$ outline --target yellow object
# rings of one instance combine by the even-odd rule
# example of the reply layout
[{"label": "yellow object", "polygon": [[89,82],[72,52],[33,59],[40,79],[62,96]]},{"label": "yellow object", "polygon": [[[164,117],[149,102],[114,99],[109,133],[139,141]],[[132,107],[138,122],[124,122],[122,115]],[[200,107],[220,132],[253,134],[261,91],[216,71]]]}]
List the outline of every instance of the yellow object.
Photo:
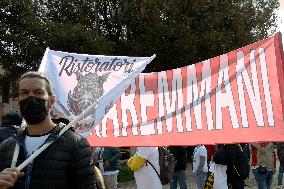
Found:
[{"label": "yellow object", "polygon": [[132,159],[134,157],[131,157],[127,162],[128,167],[130,168],[130,163],[131,165]]},{"label": "yellow object", "polygon": [[127,163],[129,168],[133,171],[137,171],[138,170],[142,167],[143,167],[145,163],[145,159],[139,156],[134,156],[130,158]]}]

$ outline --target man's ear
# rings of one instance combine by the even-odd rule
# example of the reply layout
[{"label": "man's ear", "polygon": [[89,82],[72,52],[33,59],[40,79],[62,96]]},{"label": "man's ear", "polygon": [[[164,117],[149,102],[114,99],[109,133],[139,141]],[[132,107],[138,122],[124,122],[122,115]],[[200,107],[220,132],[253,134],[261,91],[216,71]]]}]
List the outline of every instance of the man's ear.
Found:
[{"label": "man's ear", "polygon": [[56,96],[51,96],[50,99],[49,108],[52,108],[57,98]]}]

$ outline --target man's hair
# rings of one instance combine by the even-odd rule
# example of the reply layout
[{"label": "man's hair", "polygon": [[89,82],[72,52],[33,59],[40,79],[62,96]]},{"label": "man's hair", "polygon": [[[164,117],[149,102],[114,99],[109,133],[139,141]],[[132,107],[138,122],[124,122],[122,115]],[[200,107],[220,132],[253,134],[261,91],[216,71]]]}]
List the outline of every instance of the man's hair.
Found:
[{"label": "man's hair", "polygon": [[31,72],[27,72],[20,76],[18,80],[17,85],[18,90],[19,92],[19,87],[20,81],[24,80],[22,79],[31,78],[39,78],[44,80],[46,84],[45,87],[47,91],[49,96],[53,96],[52,87],[52,83],[45,74],[39,72],[35,72],[29,71]]}]

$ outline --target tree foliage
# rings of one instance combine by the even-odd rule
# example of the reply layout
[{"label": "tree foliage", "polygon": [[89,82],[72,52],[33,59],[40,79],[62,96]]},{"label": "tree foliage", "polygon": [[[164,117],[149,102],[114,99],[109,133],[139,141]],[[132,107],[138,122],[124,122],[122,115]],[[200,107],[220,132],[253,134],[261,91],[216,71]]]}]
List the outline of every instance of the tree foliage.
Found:
[{"label": "tree foliage", "polygon": [[157,58],[148,66],[146,71],[160,71],[184,66],[204,60],[243,46],[264,38],[275,32],[276,20],[275,10],[279,5],[278,0],[228,0],[224,1],[214,0],[194,0],[190,1],[176,0],[0,0],[0,43],[0,64],[6,72],[0,79],[0,83],[3,87],[3,91],[9,94],[9,89],[18,76],[27,70],[37,70],[46,47],[56,50],[71,52],[93,54],[140,56],[149,56],[157,53]]}]

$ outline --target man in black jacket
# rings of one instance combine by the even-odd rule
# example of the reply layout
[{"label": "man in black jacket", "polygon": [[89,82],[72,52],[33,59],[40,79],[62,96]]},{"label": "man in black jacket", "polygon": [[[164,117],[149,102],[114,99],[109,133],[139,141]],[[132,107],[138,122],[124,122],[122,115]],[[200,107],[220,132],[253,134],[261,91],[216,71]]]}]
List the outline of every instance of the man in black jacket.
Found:
[{"label": "man in black jacket", "polygon": [[[50,116],[50,111],[56,99],[52,92],[51,83],[46,76],[36,72],[28,72],[20,77],[18,85],[19,89],[18,101],[21,113],[27,124],[26,129],[20,132],[16,137],[6,140],[0,144],[0,175],[0,189],[11,187],[18,189],[66,189],[77,189],[82,188],[87,189],[96,188],[95,173],[92,158],[92,151],[86,139],[71,130],[66,131],[61,137],[57,136],[62,128],[53,123]],[[16,165],[19,165],[41,146],[50,141],[54,141],[51,145],[29,164],[20,172],[14,169],[8,168],[11,166],[11,162],[16,144],[19,143],[20,149]]]},{"label": "man in black jacket", "polygon": [[181,189],[187,189],[186,178],[187,159],[187,148],[182,146],[170,146],[169,149],[172,154],[173,154],[176,161],[175,167],[174,170],[174,174],[172,179],[170,183],[170,189],[176,189],[177,187],[177,183],[179,184],[180,188]]}]

